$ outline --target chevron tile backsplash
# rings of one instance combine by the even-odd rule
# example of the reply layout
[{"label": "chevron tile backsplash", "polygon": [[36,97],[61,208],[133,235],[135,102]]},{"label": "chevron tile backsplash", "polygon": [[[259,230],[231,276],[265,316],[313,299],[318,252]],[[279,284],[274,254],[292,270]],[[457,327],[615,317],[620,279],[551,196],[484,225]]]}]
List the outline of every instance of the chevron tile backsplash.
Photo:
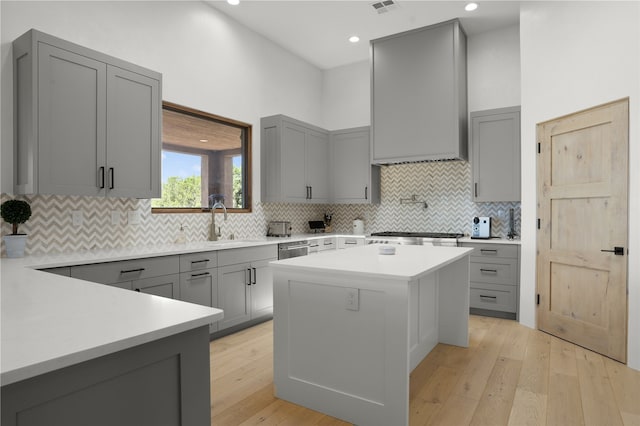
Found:
[{"label": "chevron tile backsplash", "polygon": [[[471,232],[471,220],[473,216],[491,216],[493,236],[506,236],[508,229],[508,213],[510,208],[515,208],[516,232],[520,232],[520,203],[472,203],[471,198],[471,170],[468,162],[454,161],[396,165],[382,168],[381,205],[317,205],[274,203],[255,203],[252,214],[229,214],[226,223],[219,212],[215,221],[222,226],[223,239],[233,234],[238,239],[248,238],[265,235],[268,221],[285,220],[292,222],[293,233],[308,233],[308,220],[321,220],[325,212],[333,214],[333,227],[335,232],[351,233],[353,218],[364,219],[366,232],[393,231]],[[33,214],[28,222],[20,226],[20,231],[29,234],[26,254],[38,254],[87,250],[97,248],[113,248],[140,245],[164,244],[173,242],[177,236],[180,225],[184,226],[189,241],[206,240],[210,214],[152,214],[150,200],[95,197],[32,195],[17,197],[30,202]],[[71,213],[74,209],[83,213],[82,226],[73,226]],[[127,224],[128,212],[137,210],[140,214],[140,224]],[[11,233],[10,225],[2,222],[2,236]],[[120,222],[112,225],[112,211],[119,212]],[[13,198],[10,194],[0,194],[0,202]],[[414,196],[418,203],[406,202]],[[2,244],[2,257],[6,253]],[[423,200],[428,207],[424,208]]]}]

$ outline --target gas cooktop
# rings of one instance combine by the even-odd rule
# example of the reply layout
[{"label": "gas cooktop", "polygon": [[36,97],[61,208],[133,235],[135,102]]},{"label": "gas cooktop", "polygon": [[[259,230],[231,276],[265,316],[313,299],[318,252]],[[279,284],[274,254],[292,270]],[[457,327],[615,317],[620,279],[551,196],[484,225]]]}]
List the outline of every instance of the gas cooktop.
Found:
[{"label": "gas cooktop", "polygon": [[426,232],[392,232],[388,231],[386,232],[382,232],[372,233],[371,236],[390,237],[420,238],[462,238],[465,234],[457,233],[448,233]]}]

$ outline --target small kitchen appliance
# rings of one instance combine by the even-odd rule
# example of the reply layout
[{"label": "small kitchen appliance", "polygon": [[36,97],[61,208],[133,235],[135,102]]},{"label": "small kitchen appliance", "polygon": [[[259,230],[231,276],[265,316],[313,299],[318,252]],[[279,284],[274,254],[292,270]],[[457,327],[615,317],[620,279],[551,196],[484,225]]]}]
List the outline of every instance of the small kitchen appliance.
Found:
[{"label": "small kitchen appliance", "polygon": [[314,233],[325,232],[325,225],[324,221],[308,221],[309,226],[310,230]]},{"label": "small kitchen appliance", "polygon": [[267,236],[283,237],[287,237],[291,236],[291,222],[285,221],[269,221],[268,227]]},{"label": "small kitchen appliance", "polygon": [[474,239],[489,239],[491,236],[491,217],[473,217],[472,229],[471,238]]}]

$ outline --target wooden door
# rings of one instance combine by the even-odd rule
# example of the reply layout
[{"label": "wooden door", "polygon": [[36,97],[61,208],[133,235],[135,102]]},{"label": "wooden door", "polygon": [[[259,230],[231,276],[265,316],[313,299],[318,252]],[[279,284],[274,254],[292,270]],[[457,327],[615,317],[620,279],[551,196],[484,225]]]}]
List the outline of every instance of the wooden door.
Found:
[{"label": "wooden door", "polygon": [[[627,341],[627,246],[628,122],[628,98],[537,125],[537,133],[540,150],[538,157],[538,217],[540,221],[537,242],[537,287],[539,298],[537,321],[539,329],[626,363]],[[618,255],[609,251],[616,247],[623,247],[624,255]]]}]

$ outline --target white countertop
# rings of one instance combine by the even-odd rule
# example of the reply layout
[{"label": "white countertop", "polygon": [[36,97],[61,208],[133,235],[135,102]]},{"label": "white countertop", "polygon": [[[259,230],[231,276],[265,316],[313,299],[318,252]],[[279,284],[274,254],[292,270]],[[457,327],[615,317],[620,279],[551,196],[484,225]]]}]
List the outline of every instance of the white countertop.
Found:
[{"label": "white countertop", "polygon": [[520,239],[518,238],[512,240],[505,238],[499,238],[481,239],[468,237],[464,237],[459,239],[459,243],[470,243],[493,244],[503,244],[520,245],[521,243]]},{"label": "white countertop", "polygon": [[305,234],[283,238],[265,237],[249,240],[231,240],[96,250],[0,260],[0,313],[1,329],[0,384],[5,385],[101,356],[182,332],[217,321],[223,317],[222,310],[122,289],[42,272],[37,269],[106,262],[274,244],[282,242],[333,236],[339,234]]},{"label": "white countertop", "polygon": [[328,271],[365,276],[412,280],[429,273],[470,254],[473,248],[421,246],[415,245],[397,245],[395,255],[379,255],[379,247],[388,247],[385,245],[373,244],[361,247],[357,247],[346,250],[324,252],[320,255],[299,257],[271,262],[275,270],[298,270],[303,269],[317,271]]}]

